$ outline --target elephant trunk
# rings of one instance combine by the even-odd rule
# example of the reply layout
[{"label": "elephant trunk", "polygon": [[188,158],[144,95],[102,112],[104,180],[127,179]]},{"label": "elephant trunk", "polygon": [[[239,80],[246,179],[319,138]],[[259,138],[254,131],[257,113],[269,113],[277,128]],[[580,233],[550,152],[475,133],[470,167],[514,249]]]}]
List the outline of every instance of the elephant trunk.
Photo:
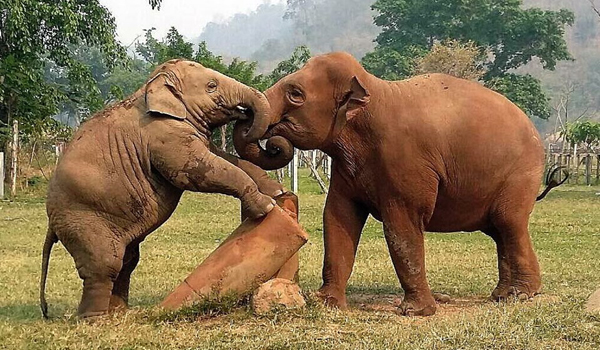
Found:
[{"label": "elephant trunk", "polygon": [[240,157],[253,163],[266,170],[274,170],[279,169],[285,166],[293,159],[294,153],[294,147],[291,142],[281,136],[275,136],[268,138],[266,145],[266,149],[262,148],[258,141],[248,142],[245,137],[248,126],[248,121],[239,120],[236,123],[233,134],[234,146]]},{"label": "elephant trunk", "polygon": [[[274,170],[279,169],[285,166],[293,159],[294,153],[294,146],[289,140],[282,136],[272,135],[267,135],[268,139],[264,149],[257,140],[265,135],[269,126],[276,124],[281,120],[277,117],[282,114],[284,105],[270,105],[270,117],[263,120],[256,116],[252,122],[247,120],[237,120],[233,134],[233,139],[235,148],[240,157],[253,163],[266,170]],[[252,137],[260,132],[260,136],[256,140]],[[264,120],[268,122],[266,126],[263,124]],[[268,95],[272,88],[264,95]],[[271,101],[278,101],[276,98]],[[261,129],[265,127],[264,131]]]},{"label": "elephant trunk", "polygon": [[270,105],[264,94],[253,88],[240,84],[241,85],[237,91],[238,100],[239,104],[252,110],[253,116],[251,119],[251,125],[244,128],[242,138],[249,143],[258,141],[266,132],[271,122],[272,118]]}]

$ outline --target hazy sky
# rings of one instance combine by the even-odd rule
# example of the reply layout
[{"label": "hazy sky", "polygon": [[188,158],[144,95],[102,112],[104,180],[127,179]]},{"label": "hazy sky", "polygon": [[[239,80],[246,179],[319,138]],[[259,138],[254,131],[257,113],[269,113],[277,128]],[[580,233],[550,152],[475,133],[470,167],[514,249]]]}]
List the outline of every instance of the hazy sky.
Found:
[{"label": "hazy sky", "polygon": [[143,34],[143,29],[156,28],[156,38],[162,38],[171,26],[175,26],[181,33],[189,39],[199,36],[204,26],[211,21],[221,21],[237,13],[247,13],[256,9],[263,2],[277,3],[283,0],[163,0],[160,11],[152,10],[148,0],[100,0],[100,3],[108,8],[116,19],[118,38],[124,45],[128,45],[139,35]]}]

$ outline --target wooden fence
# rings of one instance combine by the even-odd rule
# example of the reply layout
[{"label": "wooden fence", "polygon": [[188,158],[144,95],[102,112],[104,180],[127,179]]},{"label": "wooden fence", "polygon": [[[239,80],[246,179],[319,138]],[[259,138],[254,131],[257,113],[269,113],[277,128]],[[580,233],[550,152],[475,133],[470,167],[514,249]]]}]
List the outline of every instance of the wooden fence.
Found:
[{"label": "wooden fence", "polygon": [[[573,184],[600,185],[600,154],[595,152],[586,151],[577,153],[573,151],[557,152],[549,152],[547,155],[547,167],[558,166],[564,167],[568,171],[570,175],[566,183]],[[564,176],[562,173],[561,178]]]}]

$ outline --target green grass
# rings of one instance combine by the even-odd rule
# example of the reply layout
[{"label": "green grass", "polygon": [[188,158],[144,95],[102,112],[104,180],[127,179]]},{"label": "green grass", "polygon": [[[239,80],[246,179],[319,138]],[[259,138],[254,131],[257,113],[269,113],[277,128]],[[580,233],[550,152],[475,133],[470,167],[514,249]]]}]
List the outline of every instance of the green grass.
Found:
[{"label": "green grass", "polygon": [[[454,304],[439,306],[437,315],[427,318],[404,318],[393,314],[394,304],[402,293],[387,252],[380,223],[370,219],[363,234],[354,271],[348,287],[351,311],[343,312],[325,309],[309,296],[308,308],[301,311],[274,313],[267,317],[254,316],[247,305],[228,302],[225,306],[205,305],[176,314],[168,314],[154,307],[238,225],[238,201],[224,196],[186,193],[174,216],[142,244],[141,261],[133,276],[131,290],[132,311],[105,317],[92,323],[80,321],[73,317],[81,291],[81,284],[70,257],[61,245],[54,246],[47,289],[52,320],[42,321],[38,306],[38,287],[42,244],[46,229],[46,219],[43,199],[33,195],[23,196],[16,202],[0,202],[0,348],[46,349],[146,349],[232,348],[237,349],[267,348],[380,349],[396,348],[477,349],[482,348],[529,349],[554,348],[600,349],[600,316],[584,315],[582,306],[588,296],[600,286],[600,199],[598,187],[566,187],[554,191],[534,209],[530,227],[543,272],[544,294],[529,302],[496,304],[485,300],[495,285],[497,277],[495,248],[492,240],[480,233],[430,234],[426,236],[428,278],[433,290],[449,293],[455,300]],[[322,258],[322,209],[325,197],[311,180],[303,178],[301,184],[301,223],[312,238],[301,252],[301,286],[308,295],[319,287]]]}]

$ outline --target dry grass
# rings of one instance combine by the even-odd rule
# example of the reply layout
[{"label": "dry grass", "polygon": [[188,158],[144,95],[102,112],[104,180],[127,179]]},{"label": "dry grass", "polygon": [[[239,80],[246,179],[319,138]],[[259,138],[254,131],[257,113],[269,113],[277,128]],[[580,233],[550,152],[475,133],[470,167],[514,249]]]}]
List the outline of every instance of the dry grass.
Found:
[{"label": "dry grass", "polygon": [[[237,226],[238,202],[224,196],[187,194],[172,219],[142,244],[142,261],[133,276],[131,298],[133,310],[92,322],[81,322],[71,316],[75,311],[82,288],[71,259],[60,245],[54,248],[47,289],[52,319],[46,322],[41,319],[38,306],[38,288],[41,248],[46,227],[43,199],[28,195],[15,203],[0,202],[0,348],[46,349],[147,349],[233,348],[238,349],[271,348],[376,349],[399,348],[495,348],[551,348],[600,349],[600,316],[586,316],[581,309],[586,297],[600,286],[600,196],[594,195],[600,188],[568,187],[556,191],[536,207],[530,226],[543,271],[544,294],[530,302],[498,304],[484,300],[495,285],[497,275],[495,249],[492,240],[480,233],[464,234],[427,234],[427,257],[428,277],[433,290],[450,293],[455,299],[455,303],[441,306],[436,315],[428,318],[402,318],[392,312],[402,294],[386,250],[380,223],[370,220],[364,232],[348,292],[352,306],[349,312],[329,311],[310,298],[308,308],[297,312],[278,312],[266,317],[255,317],[246,305],[205,305],[177,314],[167,314],[153,307],[164,297]],[[308,293],[319,287],[322,256],[322,208],[325,196],[317,194],[313,184],[303,184],[301,198],[301,222],[312,237],[301,253],[301,286]]]}]

